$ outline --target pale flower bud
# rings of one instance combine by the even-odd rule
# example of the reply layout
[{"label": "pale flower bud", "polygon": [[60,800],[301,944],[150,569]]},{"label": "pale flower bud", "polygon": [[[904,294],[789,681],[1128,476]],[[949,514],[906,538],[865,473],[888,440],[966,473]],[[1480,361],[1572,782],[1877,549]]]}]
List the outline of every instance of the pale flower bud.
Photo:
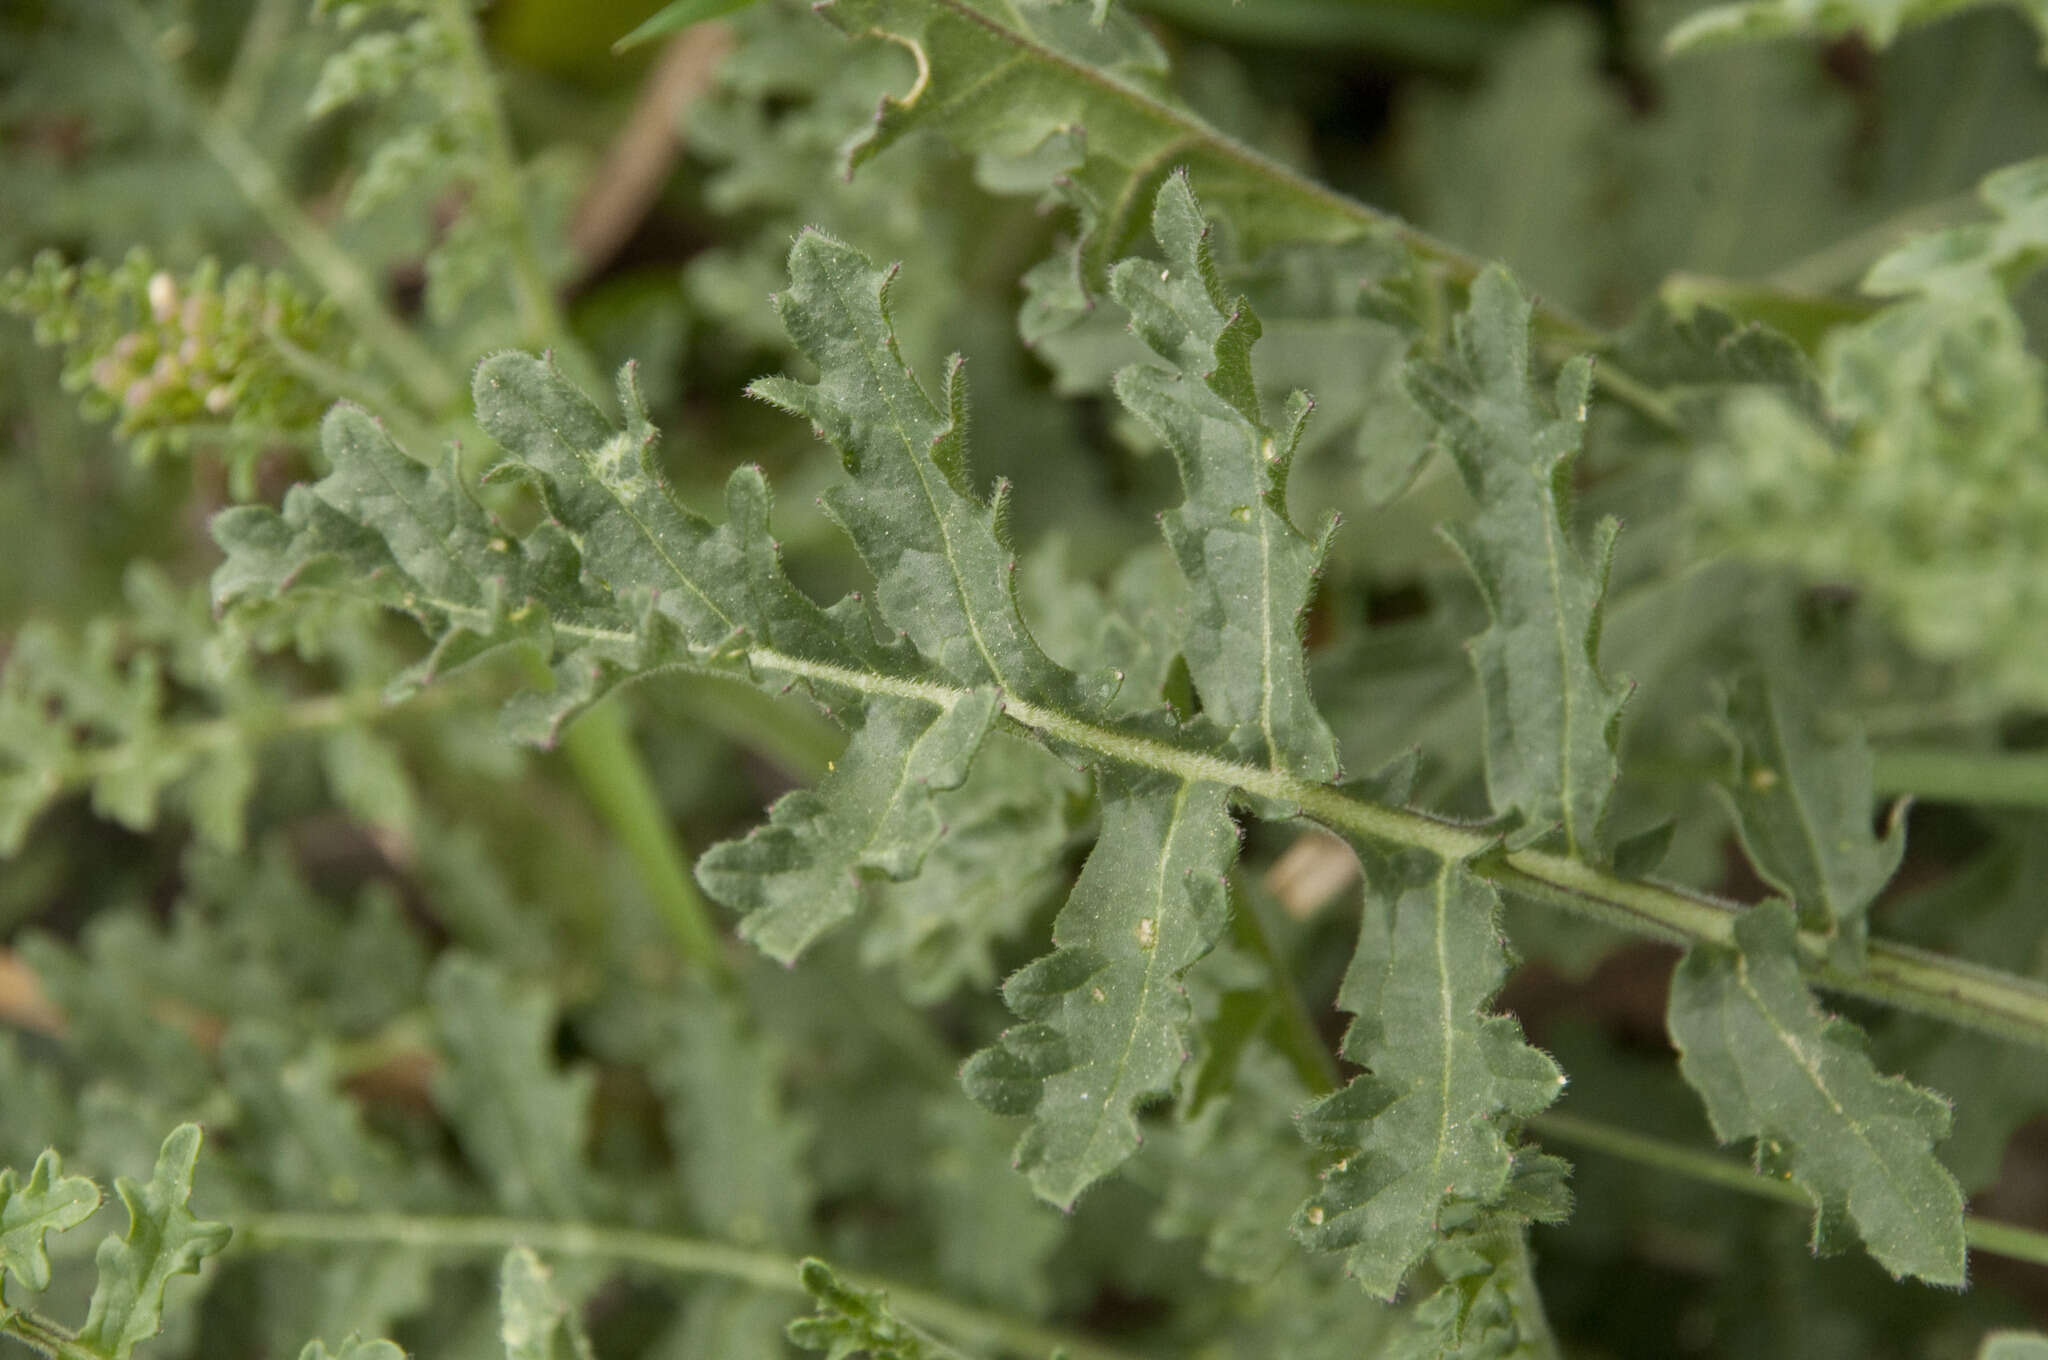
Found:
[{"label": "pale flower bud", "polygon": [[148,283],[148,297],[154,319],[160,323],[168,323],[177,313],[179,300],[176,282],[168,272],[159,271],[152,275]]}]

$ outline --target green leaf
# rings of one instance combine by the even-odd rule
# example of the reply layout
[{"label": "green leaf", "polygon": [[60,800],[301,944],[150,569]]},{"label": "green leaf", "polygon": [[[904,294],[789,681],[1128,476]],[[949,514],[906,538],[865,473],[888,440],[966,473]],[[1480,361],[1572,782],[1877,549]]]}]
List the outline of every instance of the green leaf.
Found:
[{"label": "green leaf", "polygon": [[995,168],[1022,163],[1021,182],[1053,188],[1077,210],[1080,232],[1071,257],[1052,267],[1066,279],[1063,289],[1038,288],[1040,298],[1060,293],[1053,327],[1073,318],[1144,228],[1144,213],[1160,183],[1175,166],[1186,167],[1212,207],[1231,223],[1248,255],[1282,242],[1345,240],[1366,234],[1363,220],[1332,206],[1332,199],[1217,132],[1164,91],[1165,55],[1137,17],[1119,7],[1098,24],[1078,5],[1033,3],[1029,0],[833,0],[820,8],[825,18],[852,36],[884,36],[917,54],[919,78],[906,93],[886,97],[874,125],[848,145],[849,164],[855,169],[915,131],[931,128],[982,159],[984,179],[1002,178]]},{"label": "green leaf", "polygon": [[1717,417],[1721,397],[1732,387],[1763,387],[1773,389],[1818,421],[1825,418],[1824,397],[1809,357],[1789,337],[1756,321],[1741,321],[1710,306],[1698,305],[1683,313],[1661,303],[1649,307],[1612,340],[1612,348],[1634,377],[1657,388],[1664,397],[1689,411],[1699,408],[1700,424]]},{"label": "green leaf", "polygon": [[1039,1317],[1046,1313],[1054,1295],[1047,1277],[1068,1237],[1069,1220],[1037,1199],[1026,1184],[1011,1173],[1012,1125],[961,1099],[953,1090],[936,1092],[920,1109],[920,1124],[925,1136],[923,1160],[928,1172],[923,1212],[931,1221],[939,1279],[960,1295]]},{"label": "green leaf", "polygon": [[202,1260],[223,1250],[232,1234],[227,1225],[198,1219],[188,1208],[194,1169],[203,1135],[197,1125],[185,1124],[172,1131],[161,1147],[154,1173],[146,1185],[125,1177],[115,1180],[115,1190],[131,1218],[126,1234],[102,1242],[95,1257],[99,1277],[77,1342],[115,1360],[125,1360],[137,1345],[155,1336],[161,1327],[165,1291],[172,1275],[197,1273]]},{"label": "green leaf", "polygon": [[1023,1022],[969,1060],[961,1075],[968,1093],[995,1113],[1033,1116],[1014,1159],[1042,1198],[1065,1209],[1091,1184],[1121,1165],[1143,1141],[1136,1117],[1141,1106],[1169,1093],[1191,1043],[1192,1013],[1177,979],[1214,946],[1229,913],[1224,878],[1239,848],[1222,787],[1107,766],[1097,773],[1103,830],[1072,894],[1053,925],[1054,950],[1013,975],[1004,986],[1004,999]]},{"label": "green leaf", "polygon": [[39,1156],[24,1184],[12,1167],[0,1171],[0,1271],[11,1275],[22,1286],[39,1292],[49,1287],[52,1271],[44,1243],[45,1234],[77,1227],[93,1214],[101,1201],[98,1187],[88,1178],[63,1176],[60,1155],[48,1149]]},{"label": "green leaf", "polygon": [[2048,1360],[2048,1333],[2002,1330],[1986,1334],[1976,1355],[1976,1360]]},{"label": "green leaf", "polygon": [[1916,293],[1931,296],[1966,297],[1979,291],[2012,289],[2048,259],[2048,157],[2004,167],[1983,179],[1977,195],[1998,217],[1995,222],[1970,224],[1916,236],[1877,261],[1863,279],[1864,291],[1882,296]]},{"label": "green leaf", "polygon": [[1999,699],[2034,706],[2048,700],[2048,634],[2033,624],[2048,605],[2048,492],[2034,472],[2048,456],[2048,368],[2029,345],[2027,322],[2000,292],[1912,296],[1886,306],[1866,321],[1831,332],[1821,367],[1832,421],[1822,425],[1771,392],[1750,389],[1727,402],[1719,443],[1702,450],[1691,470],[1688,503],[1707,543],[1755,561],[1789,564],[1811,583],[1855,586],[1920,658],[1953,665]]},{"label": "green leaf", "polygon": [[649,1079],[661,1099],[664,1124],[676,1155],[693,1218],[708,1236],[743,1244],[796,1244],[808,1236],[814,1187],[806,1163],[812,1130],[781,1093],[789,1062],[779,1048],[759,1035],[727,998],[693,989],[657,1011],[647,1061]]},{"label": "green leaf", "polygon": [[245,804],[256,781],[256,752],[276,704],[255,680],[245,645],[217,631],[199,598],[175,587],[156,569],[138,564],[125,575],[126,608],[95,617],[78,630],[32,619],[14,634],[0,676],[0,857],[19,853],[37,817],[68,793],[89,789],[94,813],[136,832],[155,828],[166,800],[185,812],[208,843],[230,851],[242,848]]},{"label": "green leaf", "polygon": [[591,1345],[575,1312],[559,1296],[551,1283],[551,1274],[531,1249],[522,1247],[508,1251],[501,1264],[499,1300],[501,1324],[500,1331],[507,1360],[594,1360]]},{"label": "green leaf", "polygon": [[317,1339],[306,1344],[299,1354],[298,1360],[405,1360],[405,1351],[395,1343],[385,1339],[365,1340],[351,1333],[342,1343],[338,1351],[330,1351],[323,1341]]},{"label": "green leaf", "polygon": [[1068,887],[1071,874],[1066,855],[1086,782],[1069,766],[1030,740],[997,731],[983,745],[970,776],[960,787],[933,799],[946,831],[914,878],[875,884],[876,913],[863,929],[860,957],[868,965],[894,964],[906,997],[919,1005],[943,1000],[965,985],[989,988],[997,977],[996,952],[1020,933],[1046,903]]},{"label": "green leaf", "polygon": [[1483,1012],[1507,970],[1494,888],[1456,863],[1409,851],[1388,857],[1356,844],[1368,869],[1367,908],[1338,1002],[1356,1017],[1344,1041],[1344,1054],[1369,1071],[1302,1112],[1298,1122],[1308,1141],[1342,1155],[1324,1174],[1322,1189],[1294,1216],[1295,1235],[1312,1248],[1344,1252],[1347,1270],[1374,1295],[1390,1299],[1448,1229],[1521,1214],[1510,1201],[1519,1123],[1555,1101],[1564,1079],[1548,1056],[1525,1043],[1516,1020]]},{"label": "green leaf", "polygon": [[1408,1328],[1383,1352],[1388,1360],[1548,1360],[1557,1353],[1542,1315],[1529,1316],[1531,1290],[1517,1288],[1516,1276],[1529,1270],[1527,1258],[1507,1231],[1475,1237],[1461,1237],[1436,1248],[1432,1260],[1443,1282],[1414,1308]]},{"label": "green leaf", "polygon": [[769,495],[757,467],[738,468],[726,484],[727,523],[717,527],[675,502],[652,459],[655,430],[647,420],[629,366],[620,374],[619,399],[628,423],[620,429],[551,365],[523,354],[502,354],[480,365],[475,382],[478,421],[511,455],[491,476],[530,484],[550,513],[522,537],[483,511],[463,487],[453,459],[430,469],[406,455],[365,411],[342,403],[329,413],[321,435],[332,472],[288,493],[281,512],[244,506],[215,517],[211,532],[228,556],[212,579],[216,606],[226,607],[309,593],[371,600],[414,617],[434,642],[433,651],[393,686],[402,695],[505,646],[529,647],[553,664],[554,690],[515,698],[505,709],[505,725],[520,739],[552,744],[566,721],[621,682],[663,665],[733,666],[732,641],[741,636],[817,661],[876,661],[873,644],[862,645],[784,579],[767,526]]},{"label": "green leaf", "polygon": [[361,1108],[342,1093],[334,1056],[328,1045],[314,1044],[295,1054],[285,1029],[263,1021],[237,1023],[222,1039],[219,1054],[224,1083],[237,1105],[236,1139],[240,1158],[265,1176],[277,1207],[343,1211],[398,1202],[408,1181],[396,1149],[365,1131]]},{"label": "green leaf", "polygon": [[1813,1244],[1820,1251],[1839,1250],[1846,1224],[1852,1224],[1871,1254],[1894,1275],[1912,1275],[1936,1284],[1960,1286],[1966,1277],[1961,1191],[1931,1150],[1950,1128],[1949,1106],[1940,1096],[1898,1078],[1880,1076],[1864,1052],[1862,1035],[1849,1021],[1820,1014],[1801,976],[1794,914],[1788,905],[1774,900],[1746,911],[1736,922],[1734,948],[1697,945],[1686,954],[1674,977],[1667,1022],[1687,1080],[1700,1094],[1719,1139],[1754,1138],[1759,1168],[1795,1180],[1816,1202]]},{"label": "green leaf", "polygon": [[583,1153],[594,1074],[587,1069],[561,1074],[552,1062],[555,1006],[541,989],[514,983],[489,964],[458,952],[444,956],[429,981],[428,997],[444,1061],[433,1082],[436,1104],[508,1212],[571,1220],[586,1219],[591,1211],[584,1188]]},{"label": "green leaf", "polygon": [[992,686],[1035,702],[1075,708],[1082,702],[1075,678],[1044,655],[1022,618],[1014,594],[1015,557],[1001,531],[1002,487],[991,505],[976,494],[967,479],[964,363],[956,357],[947,367],[942,406],[933,402],[900,355],[885,305],[895,270],[877,271],[859,251],[811,230],[796,241],[789,260],[791,287],[776,297],[776,307],[791,340],[819,366],[819,382],[806,385],[781,376],[760,379],[749,392],[805,419],[839,451],[850,481],[827,490],[823,501],[876,578],[879,615],[944,675],[962,686]]},{"label": "green leaf", "polygon": [[791,1321],[786,1332],[790,1340],[804,1350],[825,1352],[830,1360],[844,1360],[862,1354],[874,1360],[967,1360],[961,1354],[896,1316],[883,1289],[863,1289],[841,1280],[824,1261],[809,1257],[800,1264],[800,1282],[815,1302],[815,1315]]},{"label": "green leaf", "polygon": [[815,789],[791,792],[772,806],[769,822],[740,840],[714,846],[698,861],[698,880],[713,897],[744,914],[739,933],[774,958],[789,964],[824,931],[856,913],[864,873],[900,880],[912,878],[945,830],[935,795],[961,785],[997,713],[996,692],[980,688],[938,709],[923,702],[874,700],[857,716],[853,737]]},{"label": "green leaf", "polygon": [[[1721,4],[1695,12],[1668,33],[1663,44],[1667,53],[1794,36],[1840,37],[1858,33],[1874,47],[1887,47],[1903,30],[1982,4],[1991,0],[1747,0],[1743,3]],[[2026,16],[2044,36],[2044,51],[2048,51],[2048,5],[2039,0],[2003,0]]]},{"label": "green leaf", "polygon": [[668,4],[616,41],[612,46],[613,53],[623,53],[631,49],[684,30],[697,24],[742,9],[754,0],[672,0]]},{"label": "green leaf", "polygon": [[1727,698],[1724,733],[1734,751],[1736,770],[1721,788],[1749,858],[1762,878],[1793,901],[1803,927],[1831,937],[1837,959],[1846,967],[1861,967],[1869,906],[1897,870],[1905,849],[1904,803],[1895,806],[1882,839],[1871,831],[1873,757],[1860,729],[1841,716],[1821,714],[1793,688],[1751,674],[1737,683]]},{"label": "green leaf", "polygon": [[1572,537],[1571,468],[1583,441],[1592,362],[1581,357],[1564,365],[1551,405],[1532,384],[1529,342],[1531,304],[1507,272],[1493,267],[1474,280],[1469,310],[1457,319],[1447,362],[1413,361],[1409,371],[1410,394],[1432,417],[1479,509],[1471,522],[1448,530],[1485,597],[1493,625],[1469,644],[1485,707],[1486,784],[1496,812],[1519,814],[1522,825],[1514,843],[1527,844],[1561,827],[1567,853],[1590,855],[1616,773],[1615,736],[1627,690],[1601,675],[1597,658],[1602,600],[1617,524],[1612,518],[1599,525],[1588,561]]},{"label": "green leaf", "polygon": [[1162,518],[1166,538],[1189,585],[1190,605],[1182,649],[1206,716],[1228,731],[1236,748],[1259,763],[1322,782],[1338,768],[1334,739],[1312,700],[1301,641],[1302,624],[1330,534],[1311,541],[1287,518],[1286,476],[1311,404],[1301,393],[1290,402],[1290,429],[1275,432],[1264,424],[1250,356],[1261,328],[1246,299],[1226,297],[1210,255],[1209,227],[1182,171],[1168,177],[1156,196],[1152,227],[1166,258],[1166,269],[1142,258],[1122,261],[1112,275],[1111,292],[1131,316],[1133,329],[1171,367],[1135,366],[1119,371],[1114,387],[1123,403],[1158,431],[1175,455],[1188,497]]}]

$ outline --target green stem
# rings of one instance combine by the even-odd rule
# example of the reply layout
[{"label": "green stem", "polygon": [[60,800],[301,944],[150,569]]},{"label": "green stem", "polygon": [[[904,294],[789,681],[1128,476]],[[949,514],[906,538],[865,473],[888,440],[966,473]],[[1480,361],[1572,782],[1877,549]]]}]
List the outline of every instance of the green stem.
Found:
[{"label": "green stem", "polygon": [[1932,747],[1905,746],[1880,748],[1875,753],[1874,781],[1878,792],[1892,794],[1911,793],[1931,800],[1977,806],[2003,806],[2048,808],[2048,754],[2038,752],[1962,751]]},{"label": "green stem", "polygon": [[387,309],[374,283],[345,251],[300,209],[265,158],[233,123],[200,106],[157,48],[157,40],[148,21],[132,2],[116,5],[117,28],[143,73],[149,92],[171,120],[186,125],[264,222],[343,312],[360,335],[383,357],[425,410],[439,414],[462,398],[467,386],[416,335]]},{"label": "green stem", "polygon": [[[1572,1114],[1549,1110],[1532,1118],[1527,1127],[1541,1139],[1554,1140],[1738,1192],[1810,1209],[1813,1201],[1792,1182],[1762,1174],[1724,1156]],[[2038,1265],[2048,1265],[2048,1233],[1974,1216],[1964,1219],[1965,1237],[1972,1249]]]},{"label": "green stem", "polygon": [[593,707],[564,733],[563,751],[591,803],[619,839],[667,925],[684,960],[709,977],[721,980],[728,974],[712,912],[689,873],[688,860],[676,838],[645,765],[631,739],[624,709],[615,702]]},{"label": "green stem", "polygon": [[[485,1217],[419,1217],[395,1214],[332,1215],[283,1213],[256,1215],[235,1221],[235,1245],[259,1250],[319,1244],[366,1243],[457,1253],[496,1252],[523,1245],[550,1256],[610,1260],[678,1273],[717,1276],[765,1290],[802,1296],[797,1258],[720,1243],[631,1229]],[[1007,1353],[1041,1357],[1063,1348],[1072,1360],[1136,1360],[1130,1353],[1029,1321],[963,1305],[943,1296],[860,1272],[840,1271],[841,1278],[860,1288],[885,1289],[904,1317],[971,1345],[998,1348]]]},{"label": "green stem", "polygon": [[109,1360],[103,1353],[76,1341],[70,1332],[58,1324],[33,1312],[9,1310],[0,1315],[0,1335],[11,1336],[44,1355],[60,1360]]},{"label": "green stem", "polygon": [[[1497,834],[1480,827],[1448,822],[1414,811],[1364,802],[1330,786],[1078,718],[1014,698],[1005,701],[1005,716],[1025,727],[1120,762],[1235,788],[1242,793],[1296,807],[1301,813],[1335,829],[1376,842],[1418,849],[1446,859],[1469,861],[1473,872],[1518,895],[1578,913],[1622,929],[1679,944],[1731,944],[1740,905],[1647,881],[1631,880],[1567,857],[1537,850],[1501,851]],[[1848,973],[1828,963],[1828,941],[1807,931],[1799,939],[1803,965],[1816,983],[2048,1050],[2048,984],[1900,945],[1873,940],[1864,970]],[[955,687],[812,662],[764,648],[744,653],[754,667],[866,693],[887,695],[947,707],[963,697]]]}]

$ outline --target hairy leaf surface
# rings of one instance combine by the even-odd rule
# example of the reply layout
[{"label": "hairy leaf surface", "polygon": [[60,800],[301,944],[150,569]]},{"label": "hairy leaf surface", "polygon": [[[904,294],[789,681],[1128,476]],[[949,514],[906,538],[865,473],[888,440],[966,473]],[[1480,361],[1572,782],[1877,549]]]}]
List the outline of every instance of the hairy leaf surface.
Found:
[{"label": "hairy leaf surface", "polygon": [[1613,744],[1626,690],[1600,673],[1598,662],[1600,612],[1617,522],[1603,521],[1587,557],[1573,538],[1570,470],[1582,443],[1592,375],[1590,359],[1567,362],[1549,399],[1532,384],[1529,342],[1531,303],[1506,271],[1494,267],[1473,282],[1470,309],[1456,321],[1446,362],[1416,361],[1409,370],[1410,393],[1438,421],[1442,437],[1479,507],[1473,520],[1448,530],[1485,597],[1493,625],[1469,644],[1484,700],[1487,787],[1497,812],[1520,814],[1523,843],[1561,828],[1568,853],[1593,854],[1598,828],[1617,771]]},{"label": "hairy leaf surface", "polygon": [[1906,847],[1902,808],[1895,808],[1883,838],[1871,832],[1872,756],[1860,730],[1821,715],[1784,685],[1749,675],[1728,695],[1725,730],[1738,766],[1723,791],[1747,853],[1762,877],[1792,900],[1804,927],[1833,937],[1838,957],[1848,966],[1861,966],[1869,906],[1896,870]]},{"label": "hairy leaf surface", "polygon": [[1484,1014],[1506,971],[1506,956],[1498,932],[1496,891],[1461,865],[1412,851],[1384,857],[1360,845],[1368,876],[1367,910],[1338,1004],[1355,1015],[1343,1052],[1369,1071],[1305,1110],[1298,1120],[1305,1138],[1342,1156],[1323,1175],[1323,1188],[1294,1216],[1295,1235],[1313,1248],[1344,1252],[1348,1271],[1370,1292],[1388,1299],[1449,1228],[1465,1225],[1504,1205],[1516,1168],[1518,1123],[1554,1102],[1564,1080],[1549,1056],[1526,1044],[1515,1019]]},{"label": "hairy leaf surface", "polygon": [[1816,1202],[1813,1243],[1821,1251],[1839,1250],[1850,1224],[1874,1257],[1893,1273],[1958,1287],[1966,1277],[1962,1195],[1931,1149],[1950,1127],[1949,1106],[1940,1096],[1895,1077],[1880,1076],[1866,1055],[1861,1034],[1849,1021],[1820,1014],[1799,972],[1794,912],[1775,900],[1750,909],[1737,920],[1735,948],[1695,945],[1674,976],[1668,1020],[1686,1078],[1701,1095],[1717,1135],[1724,1141],[1753,1137],[1760,1169],[1793,1178]]},{"label": "hairy leaf surface", "polygon": [[1063,1207],[1130,1156],[1141,1141],[1136,1112],[1168,1091],[1187,1054],[1191,1014],[1178,977],[1213,947],[1228,912],[1223,877],[1238,853],[1222,787],[1104,766],[1097,775],[1104,820],[1100,838],[1053,930],[1055,950],[1012,976],[1004,986],[1004,999],[1023,1022],[969,1060],[962,1077],[970,1095],[997,1113],[1033,1116],[1015,1155],[1040,1197]]},{"label": "hairy leaf surface", "polygon": [[[1039,317],[1025,328],[1057,326],[1084,309],[1109,267],[1137,238],[1159,183],[1178,165],[1189,169],[1213,208],[1227,217],[1250,252],[1290,240],[1336,241],[1364,234],[1361,221],[1331,207],[1332,197],[1266,162],[1211,128],[1164,91],[1165,55],[1133,14],[1113,7],[1100,25],[1080,6],[1017,0],[832,0],[821,12],[848,34],[885,36],[917,53],[919,76],[913,88],[885,99],[873,129],[851,144],[850,161],[855,168],[915,130],[933,128],[982,159],[984,179],[1019,179],[1031,190],[1051,183],[1078,211],[1080,231],[1073,257],[1042,269],[1033,286]],[[1003,166],[1021,162],[1021,174],[1006,177]]]},{"label": "hairy leaf surface", "polygon": [[1251,351],[1261,327],[1244,298],[1228,299],[1209,255],[1209,228],[1182,172],[1169,177],[1157,194],[1151,226],[1168,261],[1165,270],[1146,260],[1123,260],[1113,272],[1111,292],[1131,316],[1133,329],[1171,368],[1137,365],[1120,371],[1114,387],[1122,402],[1157,430],[1175,454],[1187,498],[1163,517],[1164,532],[1191,590],[1183,652],[1207,717],[1226,729],[1238,749],[1259,763],[1317,780],[1331,778],[1337,765],[1334,737],[1313,703],[1301,641],[1301,624],[1328,540],[1309,540],[1287,517],[1286,476],[1311,403],[1298,393],[1290,404],[1291,428],[1279,432],[1266,427],[1251,369]]}]

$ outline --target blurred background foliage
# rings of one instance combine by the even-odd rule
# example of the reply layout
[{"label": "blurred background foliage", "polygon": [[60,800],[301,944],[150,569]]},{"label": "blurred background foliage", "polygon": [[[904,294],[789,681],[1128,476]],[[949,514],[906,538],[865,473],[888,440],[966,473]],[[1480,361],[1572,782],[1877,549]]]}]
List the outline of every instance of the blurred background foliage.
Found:
[{"label": "blurred background foliage", "polygon": [[[474,464],[489,453],[459,399],[485,352],[569,342],[599,371],[636,359],[673,483],[702,509],[738,460],[768,470],[791,575],[827,599],[860,579],[814,502],[831,469],[807,430],[738,395],[753,376],[799,366],[768,306],[795,231],[816,224],[908,269],[893,298],[904,352],[922,374],[971,355],[977,474],[1010,479],[1022,594],[1050,651],[1112,631],[1146,665],[1147,620],[1170,606],[1151,521],[1175,496],[1169,462],[1106,395],[1133,343],[1107,315],[1025,342],[1017,281],[1070,229],[1032,172],[917,138],[847,178],[841,148],[914,73],[900,47],[850,43],[792,1],[760,0],[717,30],[614,56],[652,0],[503,0],[468,35],[435,4],[17,0],[0,11],[0,294],[25,320],[0,328],[0,925],[8,930],[0,1056],[0,1165],[58,1143],[90,1174],[136,1171],[177,1118],[221,1130],[200,1170],[203,1205],[481,1211],[674,1228],[838,1259],[1167,1355],[1340,1356],[1371,1353],[1385,1310],[1313,1271],[1274,1271],[1303,1178],[1283,1114],[1300,1092],[1260,1054],[1227,1079],[1272,1091],[1267,1120],[1161,1117],[1133,1172],[1060,1218],[1004,1174],[1010,1131],[957,1096],[955,1063],[1003,1022],[989,984],[1028,957],[1092,824],[1088,791],[1034,748],[1003,749],[958,797],[962,815],[1030,834],[1053,869],[1021,880],[965,840],[791,975],[736,950],[730,992],[684,980],[641,867],[575,789],[568,756],[504,746],[485,717],[502,674],[387,709],[380,691],[419,651],[411,630],[369,613],[221,630],[206,608],[210,514],[318,472],[317,413],[347,397]],[[1858,292],[1864,272],[1909,236],[1980,220],[1983,176],[2048,148],[2048,85],[2029,26],[2008,9],[1975,9],[1877,48],[1854,36],[1662,55],[1684,8],[1654,0],[1138,0],[1180,98],[1243,140],[1520,277],[1642,370],[1684,371],[1668,312],[1708,304],[1783,333],[1777,367],[1741,391],[1677,400],[1664,423],[1603,404],[1581,475],[1582,515],[1624,519],[1603,657],[1632,680],[1619,832],[1677,819],[1662,875],[1747,899],[1761,895],[1712,799],[1722,679],[1762,656],[1872,735],[1881,792],[1918,789],[1904,870],[1873,916],[1886,935],[2046,976],[2041,780],[2005,801],[1915,783],[1916,749],[2026,753],[2048,742],[2048,508],[2041,358],[2048,290]],[[1483,607],[1434,525],[1470,506],[1396,377],[1445,327],[1393,252],[1363,247],[1236,256],[1222,264],[1265,316],[1264,389],[1310,388],[1322,403],[1291,492],[1298,523],[1345,516],[1308,629],[1317,690],[1353,771],[1419,746],[1425,806],[1484,811],[1465,639]],[[1573,1355],[1965,1356],[1987,1326],[2048,1322],[2048,1273],[1986,1259],[1967,1294],[1893,1285],[1867,1259],[1811,1260],[1801,1214],[1588,1150],[1576,1155],[1577,1216],[1535,1238],[1553,1323]],[[438,1357],[495,1352],[493,1276],[394,1245],[230,1258],[161,1351],[259,1356],[356,1329]],[[1573,1076],[1564,1111],[1710,1147],[1661,1030],[1670,951],[1519,909],[1507,1004]],[[813,716],[710,680],[642,686],[614,703],[644,751],[663,816],[693,848],[731,834],[834,755],[838,734]],[[1889,1062],[1957,1100],[1950,1166],[1998,1217],[2048,1227],[2048,1064],[1917,1021],[1851,1007]],[[674,1289],[563,1269],[606,1358],[781,1355],[788,1299],[723,1282]],[[1324,1027],[1352,926],[1288,873],[1295,833],[1257,827],[1240,884]],[[1841,475],[1840,448],[1882,456],[1930,382],[1959,392],[1936,461],[1879,483]],[[1205,966],[1198,1010],[1229,1005],[1236,949]],[[1276,1212],[1217,1215],[1230,1192]],[[1182,1178],[1231,1170],[1205,1199]]]}]

